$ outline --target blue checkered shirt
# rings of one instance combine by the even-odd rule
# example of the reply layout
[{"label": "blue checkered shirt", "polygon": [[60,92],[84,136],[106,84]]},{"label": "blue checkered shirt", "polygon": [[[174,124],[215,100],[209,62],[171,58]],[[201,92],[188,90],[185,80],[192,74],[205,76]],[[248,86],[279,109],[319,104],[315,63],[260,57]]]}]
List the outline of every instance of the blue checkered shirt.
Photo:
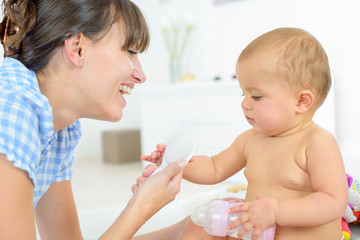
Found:
[{"label": "blue checkered shirt", "polygon": [[0,68],[0,153],[6,155],[8,160],[13,162],[14,166],[26,171],[32,181],[34,188],[34,209],[40,199],[48,189],[51,183],[68,180],[72,178],[73,172],[71,169],[74,157],[73,151],[81,136],[80,124],[78,120],[72,125],[64,129],[54,133],[52,110],[48,100],[40,91],[37,78],[34,72],[29,70],[20,62],[11,58],[5,58],[3,64]]}]

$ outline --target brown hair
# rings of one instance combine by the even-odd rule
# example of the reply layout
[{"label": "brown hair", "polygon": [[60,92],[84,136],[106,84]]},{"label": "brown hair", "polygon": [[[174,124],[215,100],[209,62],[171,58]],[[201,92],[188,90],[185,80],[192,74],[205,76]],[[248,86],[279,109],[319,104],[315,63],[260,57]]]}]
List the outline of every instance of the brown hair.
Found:
[{"label": "brown hair", "polygon": [[255,39],[243,50],[238,59],[238,62],[262,52],[269,50],[275,51],[278,56],[278,67],[277,72],[288,82],[290,87],[295,90],[306,89],[313,91],[316,96],[315,104],[317,107],[321,106],[327,95],[331,85],[331,80],[330,69],[326,53],[318,40],[304,30],[296,28],[280,28],[268,32]]},{"label": "brown hair", "polygon": [[11,23],[19,27],[19,32],[7,38],[7,45],[19,50],[17,53],[10,56],[19,60],[28,68],[34,71],[39,70],[46,66],[53,54],[55,49],[62,45],[67,38],[76,34],[82,33],[87,37],[93,40],[99,40],[110,28],[113,23],[121,19],[125,25],[126,40],[122,48],[126,49],[133,47],[140,52],[146,51],[150,41],[149,32],[145,19],[140,10],[134,3],[129,0],[22,0],[3,0],[4,15],[10,18]]}]

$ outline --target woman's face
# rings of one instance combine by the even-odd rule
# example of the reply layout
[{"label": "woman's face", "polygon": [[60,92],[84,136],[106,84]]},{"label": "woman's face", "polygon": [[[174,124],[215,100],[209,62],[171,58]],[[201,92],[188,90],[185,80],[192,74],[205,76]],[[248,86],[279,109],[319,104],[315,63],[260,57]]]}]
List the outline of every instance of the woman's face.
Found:
[{"label": "woman's face", "polygon": [[119,121],[122,117],[122,110],[126,105],[126,101],[123,95],[130,94],[136,84],[140,84],[144,82],[146,78],[138,58],[137,49],[123,49],[123,45],[125,41],[125,32],[122,24],[119,22],[113,24],[108,33],[100,41],[91,41],[84,52],[84,60],[82,64],[83,71],[82,78],[79,88],[82,100],[84,100],[84,109],[81,110],[83,117],[101,120],[114,121]]}]

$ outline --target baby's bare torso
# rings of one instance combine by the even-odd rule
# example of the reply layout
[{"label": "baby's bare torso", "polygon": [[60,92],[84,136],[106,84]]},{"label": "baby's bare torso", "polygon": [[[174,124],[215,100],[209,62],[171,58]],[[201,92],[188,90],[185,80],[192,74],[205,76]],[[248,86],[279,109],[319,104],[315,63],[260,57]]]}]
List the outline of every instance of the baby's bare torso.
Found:
[{"label": "baby's bare torso", "polygon": [[[252,201],[258,196],[267,196],[279,199],[304,197],[313,192],[311,182],[310,176],[307,171],[306,149],[309,135],[312,131],[303,131],[305,132],[283,137],[269,137],[262,135],[256,135],[251,136],[246,144],[244,151],[247,162],[245,170],[245,175],[248,181],[248,185],[246,201]],[[340,219],[325,225],[311,228],[301,228],[281,226],[276,226],[276,240],[309,240],[316,239],[337,240],[341,239],[341,224]],[[314,215],[314,219],[322,217]]]}]

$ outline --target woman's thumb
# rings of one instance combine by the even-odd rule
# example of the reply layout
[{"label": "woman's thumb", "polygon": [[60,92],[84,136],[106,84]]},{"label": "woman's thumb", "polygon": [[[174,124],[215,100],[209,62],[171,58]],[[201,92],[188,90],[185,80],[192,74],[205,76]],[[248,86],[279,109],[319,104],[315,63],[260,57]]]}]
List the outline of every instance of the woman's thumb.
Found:
[{"label": "woman's thumb", "polygon": [[166,173],[168,174],[169,178],[171,178],[175,176],[181,172],[182,172],[187,163],[183,160],[178,160],[168,165],[165,169]]}]

